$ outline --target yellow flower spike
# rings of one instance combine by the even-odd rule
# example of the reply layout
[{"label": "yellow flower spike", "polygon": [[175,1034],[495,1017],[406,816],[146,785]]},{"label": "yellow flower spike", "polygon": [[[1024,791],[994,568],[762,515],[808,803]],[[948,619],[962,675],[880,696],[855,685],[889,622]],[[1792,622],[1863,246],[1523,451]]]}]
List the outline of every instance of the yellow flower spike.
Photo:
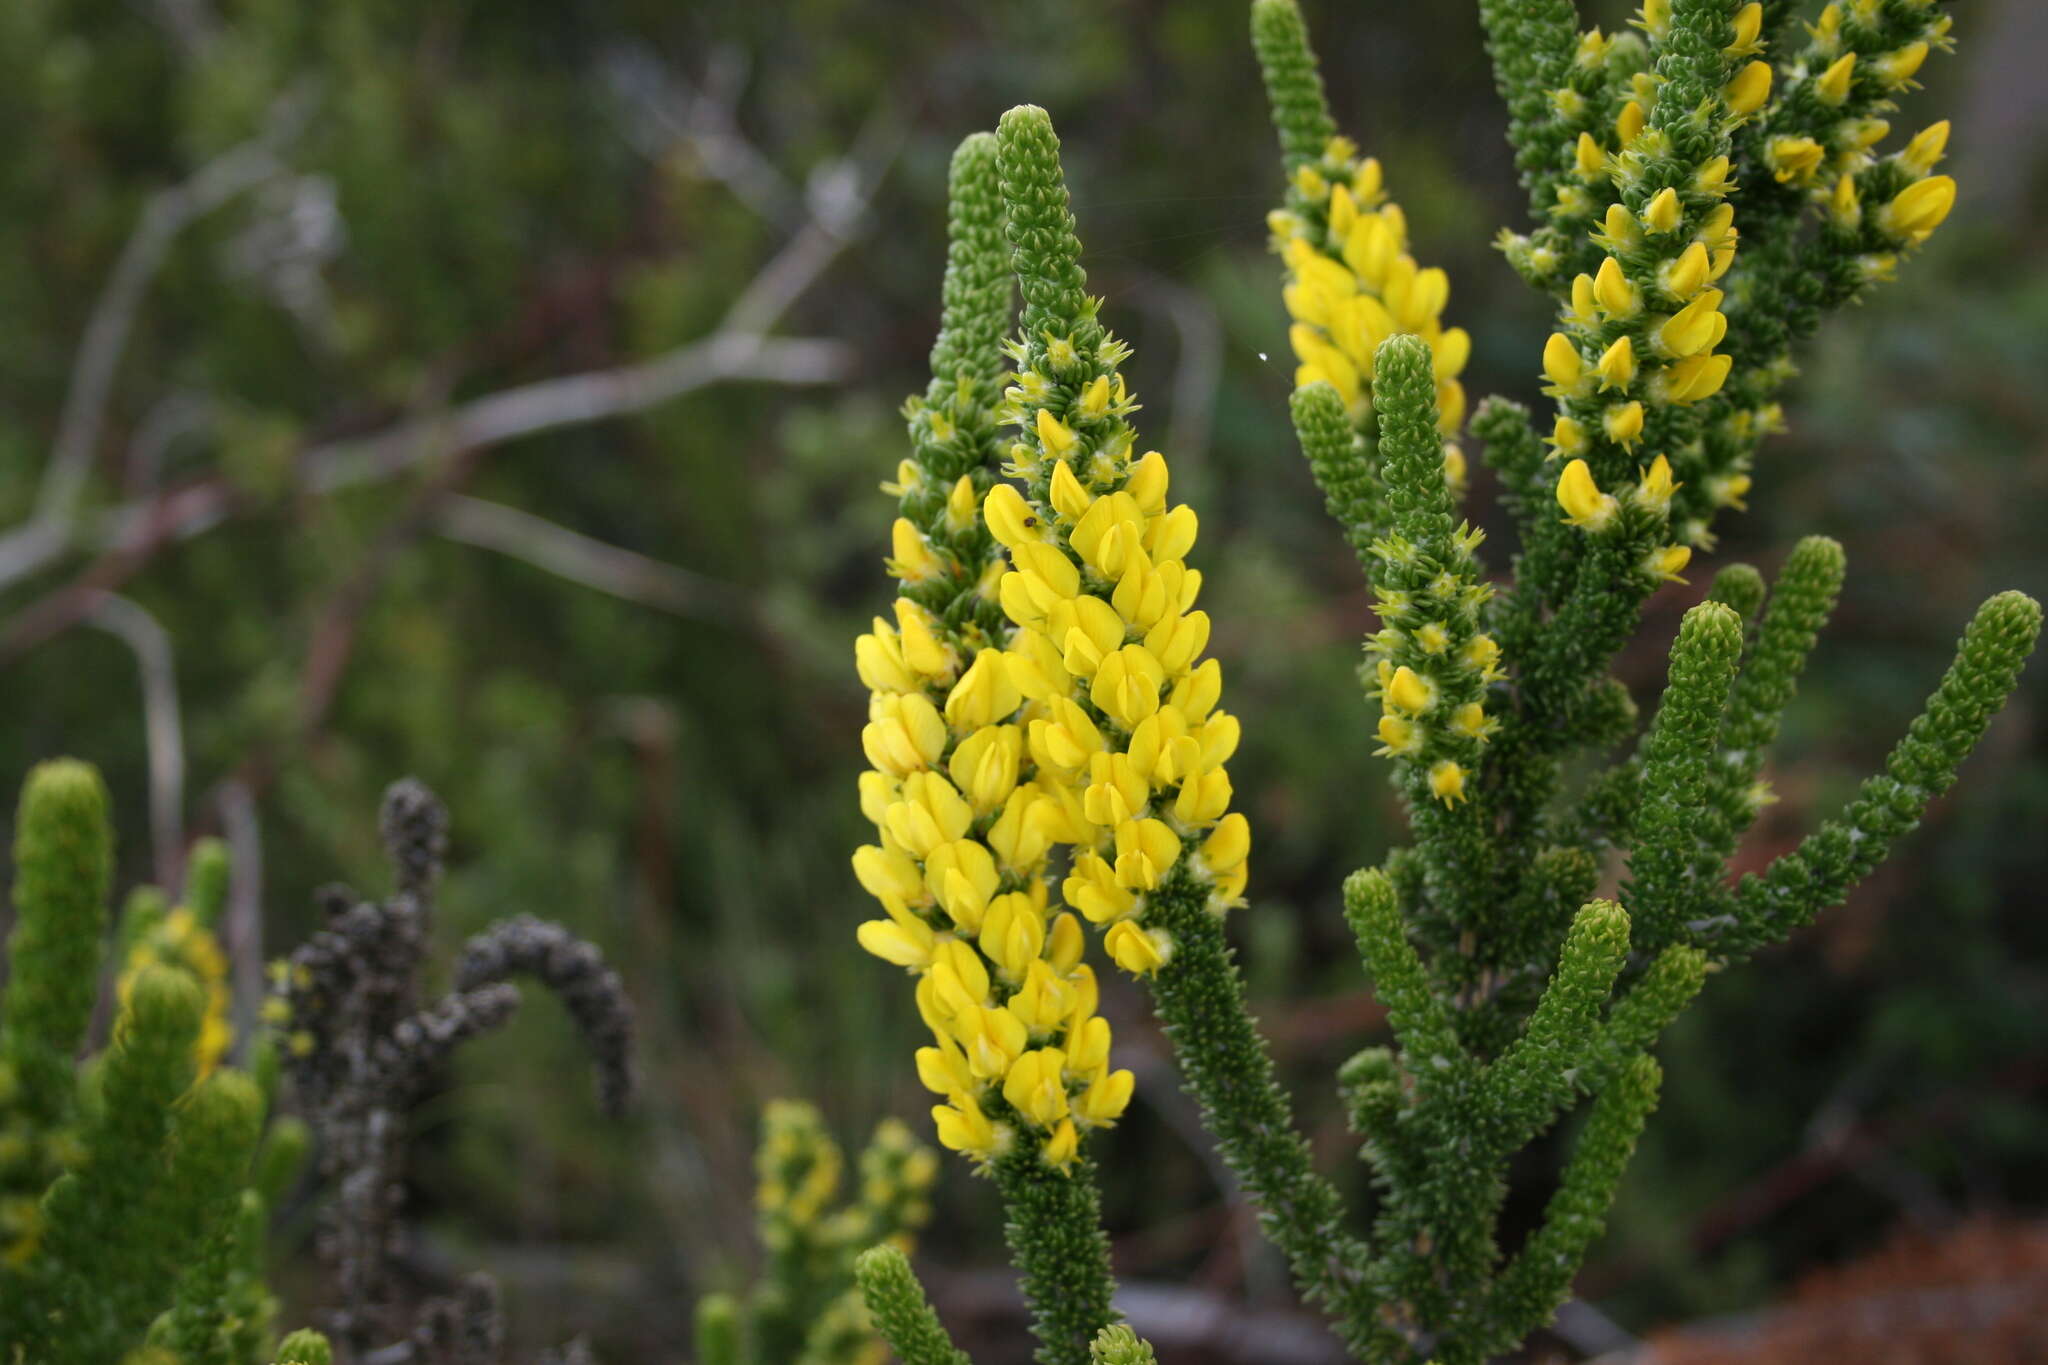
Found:
[{"label": "yellow flower spike", "polygon": [[1577,393],[1582,389],[1584,377],[1584,364],[1580,353],[1569,337],[1560,332],[1551,334],[1545,345],[1543,356],[1543,372],[1550,382],[1547,392],[1563,396]]},{"label": "yellow flower spike", "polygon": [[944,575],[947,570],[947,562],[934,554],[924,534],[908,519],[898,517],[891,526],[891,554],[884,561],[885,570],[892,576],[907,583],[927,582]]},{"label": "yellow flower spike", "polygon": [[1196,827],[1205,826],[1218,819],[1228,811],[1233,789],[1226,772],[1218,768],[1187,778],[1183,783],[1173,806],[1174,817],[1184,825]]},{"label": "yellow flower spike", "polygon": [[[1110,1126],[1119,1119],[1127,1108],[1134,1091],[1135,1075],[1127,1068],[1101,1075],[1073,1103],[1073,1110],[1077,1119],[1092,1126]],[[1160,961],[1165,961],[1165,953],[1159,953]]]},{"label": "yellow flower spike", "polygon": [[1825,158],[1825,149],[1812,138],[1801,136],[1786,136],[1772,139],[1766,149],[1765,160],[1772,168],[1775,179],[1782,183],[1807,183]]},{"label": "yellow flower spike", "polygon": [[1384,689],[1384,697],[1387,704],[1410,715],[1418,715],[1430,709],[1435,704],[1436,696],[1434,685],[1405,664],[1396,669]]},{"label": "yellow flower spike", "polygon": [[1679,576],[1689,562],[1692,552],[1691,547],[1683,545],[1669,545],[1654,551],[1646,558],[1644,567],[1652,575],[1662,580],[1683,583],[1687,581]]},{"label": "yellow flower spike", "polygon": [[870,703],[871,720],[862,731],[863,750],[872,766],[888,775],[902,777],[935,763],[943,751],[947,733],[945,722],[931,702],[919,693],[903,695],[879,694]]},{"label": "yellow flower spike", "polygon": [[1079,436],[1048,409],[1040,407],[1036,413],[1035,429],[1045,453],[1054,459],[1063,460],[1071,458],[1079,448]]},{"label": "yellow flower spike", "polygon": [[1547,440],[1554,448],[1554,454],[1569,457],[1580,455],[1588,448],[1589,440],[1582,423],[1571,417],[1560,414],[1556,420],[1552,434]]},{"label": "yellow flower spike", "polygon": [[1726,318],[1718,310],[1724,296],[1721,290],[1708,288],[1664,323],[1656,333],[1658,348],[1671,357],[1689,356],[1710,348],[1725,334]]},{"label": "yellow flower spike", "polygon": [[915,1055],[916,1067],[920,1081],[926,1088],[941,1095],[970,1094],[976,1089],[977,1083],[958,1046],[951,1038],[940,1034],[935,1045],[918,1048]]},{"label": "yellow flower spike", "polygon": [[1941,175],[1920,180],[1900,192],[1880,211],[1879,226],[1887,234],[1915,245],[1924,241],[1945,219],[1953,207],[1957,184],[1951,176]]},{"label": "yellow flower spike", "polygon": [[1465,787],[1466,770],[1454,760],[1443,759],[1430,766],[1428,780],[1432,795],[1448,806],[1454,806],[1465,799]]},{"label": "yellow flower spike", "polygon": [[945,718],[957,731],[973,731],[1009,717],[1022,701],[1022,694],[1012,679],[1002,651],[986,646],[978,652],[974,662],[952,687],[945,705]]},{"label": "yellow flower spike", "polygon": [[1951,121],[1942,120],[1917,133],[1898,155],[1899,164],[1915,177],[1924,177],[1943,159],[1951,130]]},{"label": "yellow flower spike", "polygon": [[1594,480],[1589,467],[1583,459],[1574,459],[1564,468],[1556,492],[1557,501],[1566,514],[1568,523],[1589,531],[1601,531],[1611,522],[1618,511],[1618,504],[1612,496],[1601,492]]},{"label": "yellow flower spike", "polygon": [[1611,256],[1604,259],[1594,280],[1593,291],[1595,299],[1610,317],[1626,320],[1640,310],[1641,304],[1639,293],[1626,277],[1618,260]]},{"label": "yellow flower spike", "polygon": [[1157,450],[1148,453],[1133,465],[1123,491],[1132,497],[1143,517],[1149,518],[1164,513],[1169,482],[1169,472],[1166,460]]},{"label": "yellow flower spike", "polygon": [[1628,449],[1632,449],[1634,444],[1640,437],[1645,421],[1645,409],[1640,401],[1632,400],[1626,403],[1610,405],[1602,415],[1602,428],[1608,438]]},{"label": "yellow flower spike", "polygon": [[1630,100],[1616,118],[1615,131],[1619,145],[1625,149],[1641,134],[1646,123],[1645,109],[1638,101]]},{"label": "yellow flower spike", "polygon": [[1104,938],[1105,949],[1117,966],[1134,975],[1149,975],[1164,964],[1171,956],[1171,939],[1162,931],[1147,932],[1130,920],[1123,920],[1112,926]]},{"label": "yellow flower spike", "polygon": [[1079,1135],[1075,1125],[1070,1119],[1061,1121],[1046,1140],[1041,1149],[1043,1158],[1048,1164],[1057,1168],[1065,1168],[1077,1159]]},{"label": "yellow flower spike", "polygon": [[983,518],[992,536],[1007,549],[1014,551],[1025,545],[1044,543],[1048,530],[1014,485],[998,483],[991,488],[983,501]]},{"label": "yellow flower spike", "polygon": [[1661,515],[1667,512],[1673,494],[1680,485],[1673,481],[1671,466],[1666,456],[1658,454],[1631,498],[1635,504]]},{"label": "yellow flower spike", "polygon": [[1853,176],[1845,174],[1838,179],[1829,201],[1828,212],[1830,220],[1835,226],[1845,231],[1852,231],[1862,224],[1862,211],[1860,199]]},{"label": "yellow flower spike", "polygon": [[1643,211],[1642,222],[1649,231],[1661,235],[1675,230],[1682,222],[1683,208],[1676,190],[1667,186],[1657,193]]},{"label": "yellow flower spike", "polygon": [[1606,152],[1590,133],[1582,131],[1577,139],[1574,155],[1576,172],[1583,179],[1592,181],[1605,173]]},{"label": "yellow flower spike", "polygon": [[1850,92],[1857,56],[1853,50],[1844,54],[1830,65],[1815,82],[1814,91],[1816,97],[1829,106],[1838,106],[1844,102]]},{"label": "yellow flower spike", "polygon": [[951,1104],[936,1106],[931,1110],[939,1142],[945,1147],[984,1162],[994,1157],[1006,1146],[1007,1130],[999,1128],[988,1119],[971,1097],[962,1094],[954,1096]]},{"label": "yellow flower spike", "polygon": [[1760,40],[1763,16],[1763,6],[1756,0],[1751,0],[1736,13],[1733,22],[1733,35],[1731,43],[1723,49],[1723,54],[1732,60],[1756,54],[1762,47]]},{"label": "yellow flower spike", "polygon": [[[1054,919],[1047,941],[1046,959],[1053,970],[1063,975],[1072,972],[1081,959],[1085,948],[1085,936],[1075,915],[1063,912]],[[1107,1047],[1107,1033],[1105,1025],[1103,1046]]]},{"label": "yellow flower spike", "polygon": [[1624,335],[1615,340],[1601,356],[1595,367],[1603,391],[1610,389],[1626,390],[1636,377],[1637,367],[1631,337]]},{"label": "yellow flower spike", "polygon": [[1722,89],[1722,100],[1729,113],[1737,117],[1745,117],[1762,108],[1769,98],[1772,86],[1773,70],[1768,61],[1758,60],[1749,63],[1739,70]]},{"label": "yellow flower spike", "polygon": [[1376,732],[1384,747],[1377,751],[1380,756],[1410,756],[1419,752],[1427,733],[1424,728],[1392,711],[1385,711],[1379,719]]},{"label": "yellow flower spike", "polygon": [[1147,818],[1142,820],[1129,820],[1117,826],[1115,831],[1116,851],[1115,875],[1119,884],[1133,891],[1151,890],[1158,886],[1179,859],[1181,843],[1169,826],[1160,820]]},{"label": "yellow flower spike", "polygon": [[1663,292],[1679,302],[1687,302],[1697,295],[1707,282],[1710,265],[1709,255],[1704,244],[1695,241],[1675,258],[1660,267],[1658,283]]}]

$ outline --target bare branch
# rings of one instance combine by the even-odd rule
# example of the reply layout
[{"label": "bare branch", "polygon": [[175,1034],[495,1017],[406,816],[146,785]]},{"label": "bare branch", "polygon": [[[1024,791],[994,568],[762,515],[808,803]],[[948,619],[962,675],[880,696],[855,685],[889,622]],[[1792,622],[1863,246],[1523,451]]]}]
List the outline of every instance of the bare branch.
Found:
[{"label": "bare branch", "polygon": [[51,459],[38,494],[36,516],[67,526],[75,512],[101,432],[112,382],[149,285],[159,272],[174,241],[189,225],[284,169],[276,149],[297,134],[309,109],[309,101],[296,92],[275,103],[260,134],[203,166],[188,179],[150,198],[93,310],[78,349]]},{"label": "bare branch", "polygon": [[265,990],[262,912],[263,862],[260,827],[254,796],[249,784],[239,777],[226,780],[218,789],[217,800],[224,835],[230,854],[229,894],[221,933],[231,960],[234,1033],[239,1045],[254,1037],[257,1012]]},{"label": "bare branch", "polygon": [[87,613],[86,620],[122,640],[137,657],[143,698],[148,765],[154,876],[159,885],[169,888],[181,885],[182,876],[185,751],[171,638],[154,616],[133,601],[111,593],[103,593]]},{"label": "bare branch", "polygon": [[456,494],[445,497],[438,510],[437,531],[448,539],[508,555],[583,586],[679,616],[732,624],[751,616],[747,598],[727,584],[590,537],[508,505]]}]

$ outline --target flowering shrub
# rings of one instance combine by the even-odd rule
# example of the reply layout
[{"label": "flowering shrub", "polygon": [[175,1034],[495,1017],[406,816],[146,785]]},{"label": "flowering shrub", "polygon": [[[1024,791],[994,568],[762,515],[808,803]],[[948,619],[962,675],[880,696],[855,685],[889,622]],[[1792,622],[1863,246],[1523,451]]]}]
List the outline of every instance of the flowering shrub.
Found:
[{"label": "flowering shrub", "polygon": [[[1898,268],[1950,211],[1943,122],[1881,156],[1887,114],[1949,27],[1929,0],[1830,3],[1799,37],[1788,2],[1647,0],[1628,34],[1581,33],[1568,0],[1480,0],[1535,229],[1499,239],[1509,264],[1559,306],[1539,363],[1557,410],[1542,426],[1515,403],[1482,401],[1468,424],[1520,536],[1508,573],[1489,572],[1464,519],[1467,332],[1443,324],[1449,280],[1417,263],[1381,166],[1336,131],[1294,0],[1255,0],[1251,21],[1288,173],[1286,203],[1269,216],[1298,366],[1292,410],[1301,447],[1378,598],[1362,676],[1415,842],[1345,883],[1347,913],[1399,1047],[1362,1050],[1339,1076],[1380,1195],[1368,1231],[1353,1231],[1335,1188],[1314,1170],[1254,1025],[1221,922],[1246,889],[1250,832],[1224,768],[1239,740],[1199,600],[1195,511],[1170,503],[1167,457],[1140,449],[1118,343],[1088,294],[1049,117],[1022,106],[955,155],[944,315],[929,391],[906,406],[913,451],[893,481],[895,608],[855,648],[871,698],[860,803],[877,831],[853,868],[883,913],[858,928],[863,947],[909,972],[933,1043],[917,1055],[940,1140],[997,1181],[1046,1365],[1143,1352],[1116,1319],[1086,1137],[1125,1111],[1132,1076],[1113,1067],[1082,924],[1098,927],[1110,961],[1147,981],[1191,1093],[1298,1280],[1362,1360],[1457,1365],[1511,1349],[1565,1298],[1658,1093],[1654,1042],[1714,969],[1780,939],[1847,895],[1948,784],[2014,683],[2039,630],[2039,605],[2015,592],[1984,604],[1923,714],[1848,808],[1762,872],[1730,885],[1725,864],[1768,795],[1760,765],[1843,578],[1839,545],[1803,540],[1771,586],[1745,564],[1723,568],[1672,644],[1668,686],[1647,728],[1608,668],[1652,594],[1714,546],[1713,518],[1744,503],[1796,339]],[[1541,1225],[1511,1252],[1495,1237],[1512,1156],[1589,1098],[1591,1107]],[[874,1321],[910,1365],[959,1361],[897,1250],[878,1249],[858,1269]],[[1605,860],[1626,872],[1601,895]],[[1024,302],[1011,331],[1011,276]]]}]

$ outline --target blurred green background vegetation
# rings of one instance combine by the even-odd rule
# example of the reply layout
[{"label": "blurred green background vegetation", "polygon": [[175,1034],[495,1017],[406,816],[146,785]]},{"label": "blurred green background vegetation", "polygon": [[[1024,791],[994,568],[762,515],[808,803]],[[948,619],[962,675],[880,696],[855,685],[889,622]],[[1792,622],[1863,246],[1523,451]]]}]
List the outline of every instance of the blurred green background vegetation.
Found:
[{"label": "blurred green background vegetation", "polygon": [[[1331,1169],[1353,1170],[1330,1071],[1382,1028],[1337,914],[1337,881],[1400,837],[1352,670],[1371,615],[1350,554],[1326,520],[1285,425],[1291,363],[1262,221],[1279,179],[1239,0],[938,6],[893,1],[9,0],[0,27],[0,537],[0,772],[65,752],[100,764],[121,805],[123,883],[173,873],[186,836],[227,832],[247,874],[230,938],[244,979],[312,928],[311,889],[338,877],[383,890],[373,819],[383,784],[412,772],[442,793],[456,820],[445,935],[518,911],[558,917],[618,959],[642,1015],[645,1106],[623,1129],[600,1122],[561,1017],[544,1004],[465,1058],[459,1085],[427,1108],[414,1200],[442,1251],[503,1278],[521,1342],[586,1333],[615,1360],[674,1355],[695,1293],[732,1282],[749,1261],[748,1148],[766,1098],[813,1096],[849,1139],[889,1112],[921,1120],[909,992],[852,944],[861,697],[850,640],[892,592],[881,571],[902,395],[922,386],[942,260],[944,167],[955,140],[1029,99],[1061,127],[1092,284],[1129,341],[1146,432],[1204,517],[1205,596],[1247,741],[1232,771],[1257,831],[1252,906],[1236,918],[1263,1019]],[[2048,1209],[2048,852],[2047,671],[2036,667],[1951,796],[1881,877],[1794,944],[1715,982],[1666,1044],[1667,1096],[1581,1290],[1626,1329],[1767,1303],[1801,1272],[1863,1251],[1897,1229]],[[1874,767],[1934,681],[1971,606],[1999,587],[2048,588],[2048,182],[2047,31],[2030,0],[1956,0],[1957,57],[1931,62],[1900,130],[1952,115],[1963,202],[1922,259],[1813,346],[1751,502],[1693,586],[1660,593],[1622,671],[1647,701],[1680,613],[1724,559],[1774,566],[1799,533],[1840,538],[1852,573],[1770,773],[1781,796],[1746,857],[1787,847]],[[1488,245],[1520,209],[1471,6],[1306,4],[1342,123],[1383,160],[1422,257],[1451,271],[1451,318],[1476,336],[1468,387],[1534,401],[1544,310]],[[1140,1100],[1103,1152],[1120,1271],[1274,1307],[1288,1303],[1284,1275],[1223,1189],[1135,994],[1117,983],[1104,1004],[1141,1073]],[[950,1161],[929,1246],[940,1298],[968,1312],[1003,1262],[993,1199]],[[284,1235],[294,1320],[319,1301],[305,1194]],[[1539,1148],[1523,1172],[1533,1212],[1555,1152]],[[1482,473],[1471,506],[1508,555]],[[1611,29],[1621,5],[1581,5]]]}]

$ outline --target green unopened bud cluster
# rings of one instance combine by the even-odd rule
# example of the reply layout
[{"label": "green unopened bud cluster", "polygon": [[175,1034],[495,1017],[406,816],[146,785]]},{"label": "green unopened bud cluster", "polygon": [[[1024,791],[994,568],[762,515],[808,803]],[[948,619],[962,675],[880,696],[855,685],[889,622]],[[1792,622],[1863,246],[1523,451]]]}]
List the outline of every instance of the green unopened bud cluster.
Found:
[{"label": "green unopened bud cluster", "polygon": [[97,772],[80,762],[60,760],[37,767],[25,784],[16,827],[13,929],[7,990],[0,1000],[0,1359],[88,1365],[135,1356],[187,1365],[259,1365],[269,1359],[269,1324],[276,1306],[264,1282],[265,1210],[296,1170],[304,1150],[304,1129],[282,1123],[263,1135],[268,1095],[252,1075],[217,1065],[225,1044],[219,955],[208,928],[226,897],[226,857],[217,844],[194,849],[184,903],[174,908],[153,888],[137,892],[123,918],[118,1007],[108,1048],[81,1065],[103,966],[112,845],[106,793]]}]

